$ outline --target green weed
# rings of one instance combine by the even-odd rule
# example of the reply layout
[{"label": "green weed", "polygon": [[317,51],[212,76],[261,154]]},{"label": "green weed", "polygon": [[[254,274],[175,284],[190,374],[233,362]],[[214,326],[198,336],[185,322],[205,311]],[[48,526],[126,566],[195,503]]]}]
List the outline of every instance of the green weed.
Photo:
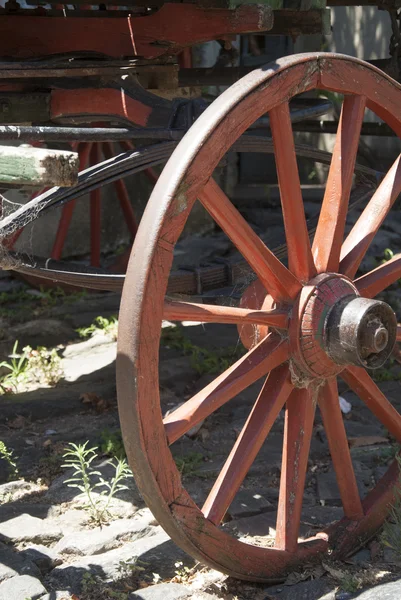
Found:
[{"label": "green weed", "polygon": [[102,454],[113,457],[118,458],[125,458],[126,456],[125,450],[120,430],[114,432],[110,432],[110,431],[106,429],[101,432],[101,438],[100,449]]},{"label": "green weed", "polygon": [[14,344],[12,352],[9,356],[11,362],[4,361],[0,362],[0,368],[4,368],[10,372],[0,378],[0,385],[2,389],[8,391],[12,390],[17,391],[19,384],[27,379],[28,359],[27,353],[24,348],[21,354],[18,353],[18,340],[16,340]]},{"label": "green weed", "polygon": [[175,457],[175,462],[178,469],[182,477],[188,477],[193,476],[198,474],[199,467],[200,467],[203,461],[203,457],[201,453],[191,452],[184,456],[180,457]]},{"label": "green weed", "polygon": [[81,338],[86,338],[94,335],[100,333],[110,336],[114,339],[117,339],[118,322],[117,317],[113,316],[108,318],[97,316],[94,321],[89,327],[77,328],[76,330]]},{"label": "green weed", "polygon": [[[106,481],[102,476],[100,472],[92,469],[91,465],[94,460],[98,458],[97,447],[87,448],[88,441],[83,444],[78,444],[70,443],[63,456],[66,460],[62,467],[74,469],[73,476],[65,481],[68,487],[76,488],[82,492],[86,498],[87,502],[84,507],[95,522],[100,525],[108,521],[110,517],[109,507],[112,500],[116,493],[127,488],[122,482],[128,478],[132,477],[132,473],[125,459],[120,459],[116,458],[108,461],[115,469],[115,473],[110,481]],[[94,493],[99,488],[103,488],[99,495]],[[94,481],[96,477],[98,481]]]},{"label": "green weed", "polygon": [[11,481],[17,480],[19,476],[19,473],[17,464],[17,460],[12,450],[9,450],[4,442],[0,440],[0,458],[6,461],[9,468],[8,480]]},{"label": "green weed", "polygon": [[50,350],[43,346],[33,349],[28,345],[24,349],[28,362],[27,369],[29,373],[29,377],[34,380],[49,385],[54,385],[59,381],[62,376],[61,360],[56,348]]}]

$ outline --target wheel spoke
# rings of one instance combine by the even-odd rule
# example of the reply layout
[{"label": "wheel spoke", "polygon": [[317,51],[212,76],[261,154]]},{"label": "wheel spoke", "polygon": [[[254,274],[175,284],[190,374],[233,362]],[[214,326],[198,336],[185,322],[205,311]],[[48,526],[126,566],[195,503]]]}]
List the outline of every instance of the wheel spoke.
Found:
[{"label": "wheel spoke", "polygon": [[306,389],[297,389],[293,391],[287,401],[283,445],[283,452],[278,510],[276,532],[276,548],[292,552],[296,551],[297,543],[308,460],[316,404],[315,399],[315,389],[311,386]]},{"label": "wheel spoke", "polygon": [[370,244],[401,191],[401,154],[396,160],[376,191],[351,231],[344,242],[341,251],[341,255],[340,272],[351,278],[355,275],[362,260]]},{"label": "wheel spoke", "polygon": [[215,181],[211,178],[201,192],[199,199],[206,209],[231,240],[247,261],[257,275],[268,292],[278,301],[288,302],[295,298],[301,287],[300,283],[294,276],[276,257],[265,245],[244,219]]},{"label": "wheel spoke", "polygon": [[397,328],[396,341],[399,342],[401,341],[401,325],[397,325]]},{"label": "wheel spoke", "polygon": [[[54,242],[51,253],[51,258],[55,260],[60,260],[72,218],[75,208],[76,200],[72,200],[63,207]],[[92,143],[85,143],[78,146],[79,158],[79,172],[83,171],[86,167],[92,146]]]},{"label": "wheel spoke", "polygon": [[168,441],[171,444],[182,436],[200,421],[206,418],[225,403],[251,385],[268,372],[281,364],[287,359],[289,354],[288,343],[284,341],[276,333],[271,333],[246,354],[220,375],[216,379],[164,419],[165,429]]},{"label": "wheel spoke", "polygon": [[288,319],[288,312],[276,309],[266,311],[224,306],[192,303],[177,301],[165,301],[163,315],[163,319],[174,321],[192,321],[216,323],[227,323],[232,324],[247,323],[271,326],[283,329],[287,329]]},{"label": "wheel spoke", "polygon": [[337,133],[321,211],[313,244],[313,255],[318,273],[338,271],[341,247],[343,241],[345,224],[348,207],[361,128],[363,120],[366,102],[366,98],[362,96],[345,96],[338,126]]},{"label": "wheel spoke", "polygon": [[289,107],[288,102],[278,106],[269,112],[276,164],[288,251],[288,262],[290,271],[301,281],[305,283],[311,279],[316,272],[311,250],[305,215],[292,129]]},{"label": "wheel spoke", "polygon": [[363,511],[349,449],[347,437],[339,404],[339,397],[337,383],[336,379],[329,379],[319,394],[319,406],[328,441],[330,451],[344,510],[345,516],[351,519],[357,519],[363,517]]},{"label": "wheel spoke", "polygon": [[361,296],[369,298],[373,298],[386,288],[401,278],[401,254],[397,254],[391,259],[370,272],[358,278],[354,282]]},{"label": "wheel spoke", "polygon": [[366,371],[362,368],[353,366],[349,366],[345,370],[341,372],[341,376],[344,380],[352,389],[365,403],[377,418],[398,442],[401,443],[401,416],[384,395]]},{"label": "wheel spoke", "polygon": [[279,413],[287,399],[293,387],[289,375],[289,366],[285,364],[270,372],[251,412],[201,511],[212,523],[219,524],[235,496],[266,438]]}]

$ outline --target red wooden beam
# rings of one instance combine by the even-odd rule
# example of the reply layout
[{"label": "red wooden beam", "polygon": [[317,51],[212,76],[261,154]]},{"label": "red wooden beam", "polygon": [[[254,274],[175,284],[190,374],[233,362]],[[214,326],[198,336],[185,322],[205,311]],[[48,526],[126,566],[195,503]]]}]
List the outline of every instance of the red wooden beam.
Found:
[{"label": "red wooden beam", "polygon": [[17,58],[29,58],[59,53],[84,52],[97,52],[116,58],[137,56],[149,59],[165,55],[173,55],[179,53],[185,47],[211,40],[222,39],[235,34],[268,31],[273,27],[273,12],[270,7],[258,5],[244,5],[233,10],[223,9],[202,9],[190,4],[165,4],[156,12],[148,16],[73,17],[45,16],[5,15],[0,17],[0,56]]}]

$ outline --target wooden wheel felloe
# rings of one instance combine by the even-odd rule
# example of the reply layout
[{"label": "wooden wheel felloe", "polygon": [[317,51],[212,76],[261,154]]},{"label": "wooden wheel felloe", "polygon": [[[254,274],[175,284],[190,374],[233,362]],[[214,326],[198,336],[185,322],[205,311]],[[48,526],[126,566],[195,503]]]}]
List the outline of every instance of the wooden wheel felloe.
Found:
[{"label": "wooden wheel felloe", "polygon": [[[361,125],[366,107],[372,110],[401,135],[400,86],[380,71],[361,61],[340,55],[316,54],[287,57],[249,74],[219,97],[202,115],[176,149],[156,185],[139,228],[129,264],[121,308],[117,376],[119,407],[126,450],[141,493],[157,518],[176,543],[199,560],[233,576],[255,581],[278,580],[296,567],[329,554],[333,557],[346,557],[372,537],[386,517],[399,475],[395,463],[363,500],[359,495],[338,399],[337,377],[344,379],[397,441],[401,441],[401,416],[373,382],[367,370],[384,362],[391,352],[398,334],[394,312],[388,305],[373,298],[401,277],[401,255],[361,277],[355,276],[370,243],[401,191],[401,166],[399,157],[378,187],[350,233],[343,238]],[[264,296],[259,310],[243,297],[240,308],[178,302],[165,299],[175,244],[197,197],[252,267]],[[249,340],[247,354],[162,421],[158,382],[158,361],[161,319],[260,325],[259,339]],[[288,269],[263,243],[211,177],[222,156],[253,122],[267,111],[270,115],[288,251]],[[293,95],[315,89],[339,92],[345,97],[318,225],[312,246],[307,231],[288,106]],[[168,446],[261,377],[266,379],[247,420],[203,506],[197,506],[184,487]],[[285,411],[282,463],[274,548],[253,546],[230,535],[219,525],[283,407]],[[298,541],[302,501],[316,406],[321,412],[343,506],[344,518],[312,538]]]}]

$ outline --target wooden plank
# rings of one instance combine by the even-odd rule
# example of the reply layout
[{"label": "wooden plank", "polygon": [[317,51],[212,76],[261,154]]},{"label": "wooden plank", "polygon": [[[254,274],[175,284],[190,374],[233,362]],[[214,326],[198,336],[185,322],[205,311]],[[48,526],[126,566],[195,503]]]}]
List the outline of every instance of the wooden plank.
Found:
[{"label": "wooden plank", "polygon": [[53,150],[39,148],[27,147],[0,146],[0,182],[6,184],[56,186],[68,187],[76,184],[79,170],[79,157],[77,152]]},{"label": "wooden plank", "polygon": [[164,55],[178,54],[184,47],[212,40],[218,40],[234,34],[269,31],[273,25],[273,12],[271,8],[259,4],[243,5],[233,10],[225,9],[202,9],[190,4],[182,4],[166,3],[156,12],[148,16],[100,17],[95,14],[99,11],[92,11],[92,18],[78,17],[65,18],[65,17],[28,16],[24,13],[0,15],[0,55],[19,59],[75,52],[105,52],[105,40],[107,40],[107,54],[114,58],[131,57],[154,58]]}]

